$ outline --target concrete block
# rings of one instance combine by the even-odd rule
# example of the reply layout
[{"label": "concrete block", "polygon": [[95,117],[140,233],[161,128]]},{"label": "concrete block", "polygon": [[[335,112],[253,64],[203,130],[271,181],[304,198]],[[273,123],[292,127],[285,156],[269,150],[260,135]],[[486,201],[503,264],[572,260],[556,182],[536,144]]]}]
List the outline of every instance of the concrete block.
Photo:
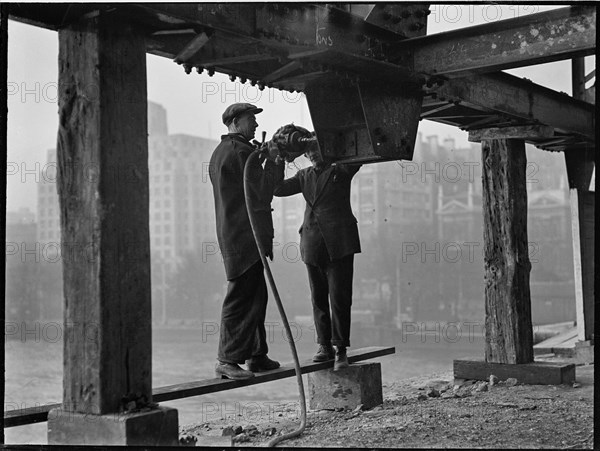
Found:
[{"label": "concrete block", "polygon": [[580,341],[575,343],[575,348],[574,357],[577,363],[581,363],[588,364],[594,363],[594,342],[589,340],[587,341]]},{"label": "concrete block", "polygon": [[176,409],[165,407],[159,407],[146,412],[126,413],[119,413],[100,415],[67,411],[61,408],[53,409],[48,413],[48,444],[53,445],[139,445],[146,446],[155,445],[178,446],[178,413]]},{"label": "concrete block", "polygon": [[340,371],[335,372],[331,369],[323,370],[308,374],[309,409],[325,409],[346,408],[353,409],[361,404],[368,409],[383,403],[381,371],[381,363],[355,363]]}]

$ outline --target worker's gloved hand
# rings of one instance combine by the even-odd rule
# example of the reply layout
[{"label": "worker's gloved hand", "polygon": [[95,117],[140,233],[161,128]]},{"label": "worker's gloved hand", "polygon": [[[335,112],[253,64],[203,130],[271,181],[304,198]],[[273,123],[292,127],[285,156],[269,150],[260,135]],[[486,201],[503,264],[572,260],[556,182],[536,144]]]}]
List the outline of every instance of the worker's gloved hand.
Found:
[{"label": "worker's gloved hand", "polygon": [[272,141],[269,141],[265,143],[267,158],[273,161],[277,161],[280,156],[280,151],[276,143]]},{"label": "worker's gloved hand", "polygon": [[277,144],[272,141],[268,141],[261,144],[259,143],[257,148],[260,154],[260,160],[261,162],[267,159],[277,162],[281,159],[280,152]]}]

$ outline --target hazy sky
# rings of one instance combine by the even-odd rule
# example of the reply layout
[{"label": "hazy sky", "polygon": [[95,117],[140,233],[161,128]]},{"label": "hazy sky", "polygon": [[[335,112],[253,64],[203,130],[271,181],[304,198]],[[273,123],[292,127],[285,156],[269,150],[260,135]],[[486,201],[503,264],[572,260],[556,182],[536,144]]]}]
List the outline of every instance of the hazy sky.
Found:
[{"label": "hazy sky", "polygon": [[[9,21],[9,54],[8,89],[9,97],[7,210],[15,210],[21,207],[36,209],[36,184],[41,178],[40,172],[46,162],[46,150],[55,148],[57,124],[58,36],[56,32]],[[213,77],[193,73],[188,75],[176,64],[169,59],[147,55],[148,99],[161,104],[167,109],[169,132],[216,138],[226,131],[219,118],[227,105],[236,101],[249,101],[265,109],[258,117],[259,126],[257,137],[263,129],[271,136],[278,127],[290,122],[313,129],[304,97],[298,94],[266,89],[262,91],[229,80],[227,76],[217,74]],[[428,32],[433,33],[538,12],[559,6],[485,5],[431,5],[432,12],[428,19]],[[570,61],[561,62],[509,71],[556,90],[571,93]],[[467,145],[467,134],[457,129],[427,121],[421,121],[419,127],[424,136],[436,134],[442,139],[448,136],[454,137],[458,146]]]}]

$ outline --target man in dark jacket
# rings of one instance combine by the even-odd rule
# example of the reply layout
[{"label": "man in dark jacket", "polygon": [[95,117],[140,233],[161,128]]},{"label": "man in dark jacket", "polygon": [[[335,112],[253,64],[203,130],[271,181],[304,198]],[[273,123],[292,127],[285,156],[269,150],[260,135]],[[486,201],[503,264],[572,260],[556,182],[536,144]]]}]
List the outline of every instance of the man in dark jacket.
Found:
[{"label": "man in dark jacket", "polygon": [[359,171],[360,165],[337,165],[324,161],[315,142],[306,153],[313,166],[300,170],[292,177],[277,184],[274,192],[275,196],[288,196],[302,192],[306,202],[306,206],[303,223],[300,229],[300,246],[301,256],[307,267],[311,292],[314,319],[319,347],[313,361],[324,361],[334,358],[333,344],[336,348],[335,353],[334,371],[348,366],[346,349],[350,344],[350,333],[354,253],[361,253],[357,222],[352,212],[350,201],[351,179]]},{"label": "man in dark jacket", "polygon": [[[228,282],[228,287],[222,308],[216,376],[233,379],[247,379],[254,376],[253,372],[275,369],[281,365],[267,357],[268,348],[264,326],[268,293],[263,272],[263,266],[249,220],[245,198],[243,178],[245,164],[252,152],[256,151],[250,141],[254,136],[258,125],[254,116],[263,110],[247,103],[237,103],[228,107],[223,114],[222,119],[229,132],[221,137],[221,142],[211,156],[209,173],[213,189],[215,203],[217,238],[223,258]],[[259,238],[266,255],[272,259],[273,225],[271,211],[276,163],[267,159],[263,170],[263,157],[254,160],[250,174],[251,197],[256,221],[259,226]],[[248,371],[237,365],[246,362]]]}]

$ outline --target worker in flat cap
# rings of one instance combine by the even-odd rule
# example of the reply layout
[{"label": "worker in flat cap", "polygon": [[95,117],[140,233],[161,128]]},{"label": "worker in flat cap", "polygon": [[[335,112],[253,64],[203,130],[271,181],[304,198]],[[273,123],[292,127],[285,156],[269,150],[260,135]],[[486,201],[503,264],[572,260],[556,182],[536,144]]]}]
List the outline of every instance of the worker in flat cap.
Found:
[{"label": "worker in flat cap", "polygon": [[[255,116],[264,110],[248,103],[235,103],[226,108],[222,116],[222,121],[228,128],[228,133],[222,136],[210,159],[209,174],[214,194],[217,236],[224,263],[228,286],[222,308],[216,372],[217,377],[239,380],[253,378],[254,373],[278,368],[280,364],[267,356],[268,348],[266,339],[265,318],[268,295],[261,258],[253,233],[247,211],[243,181],[245,164],[252,152],[259,151],[252,143],[258,124]],[[273,259],[273,239],[274,235],[271,208],[276,172],[275,151],[270,154],[261,153],[261,158],[251,159],[250,175],[251,197],[260,243],[267,257]],[[243,362],[247,365],[247,371],[240,366]]]}]

